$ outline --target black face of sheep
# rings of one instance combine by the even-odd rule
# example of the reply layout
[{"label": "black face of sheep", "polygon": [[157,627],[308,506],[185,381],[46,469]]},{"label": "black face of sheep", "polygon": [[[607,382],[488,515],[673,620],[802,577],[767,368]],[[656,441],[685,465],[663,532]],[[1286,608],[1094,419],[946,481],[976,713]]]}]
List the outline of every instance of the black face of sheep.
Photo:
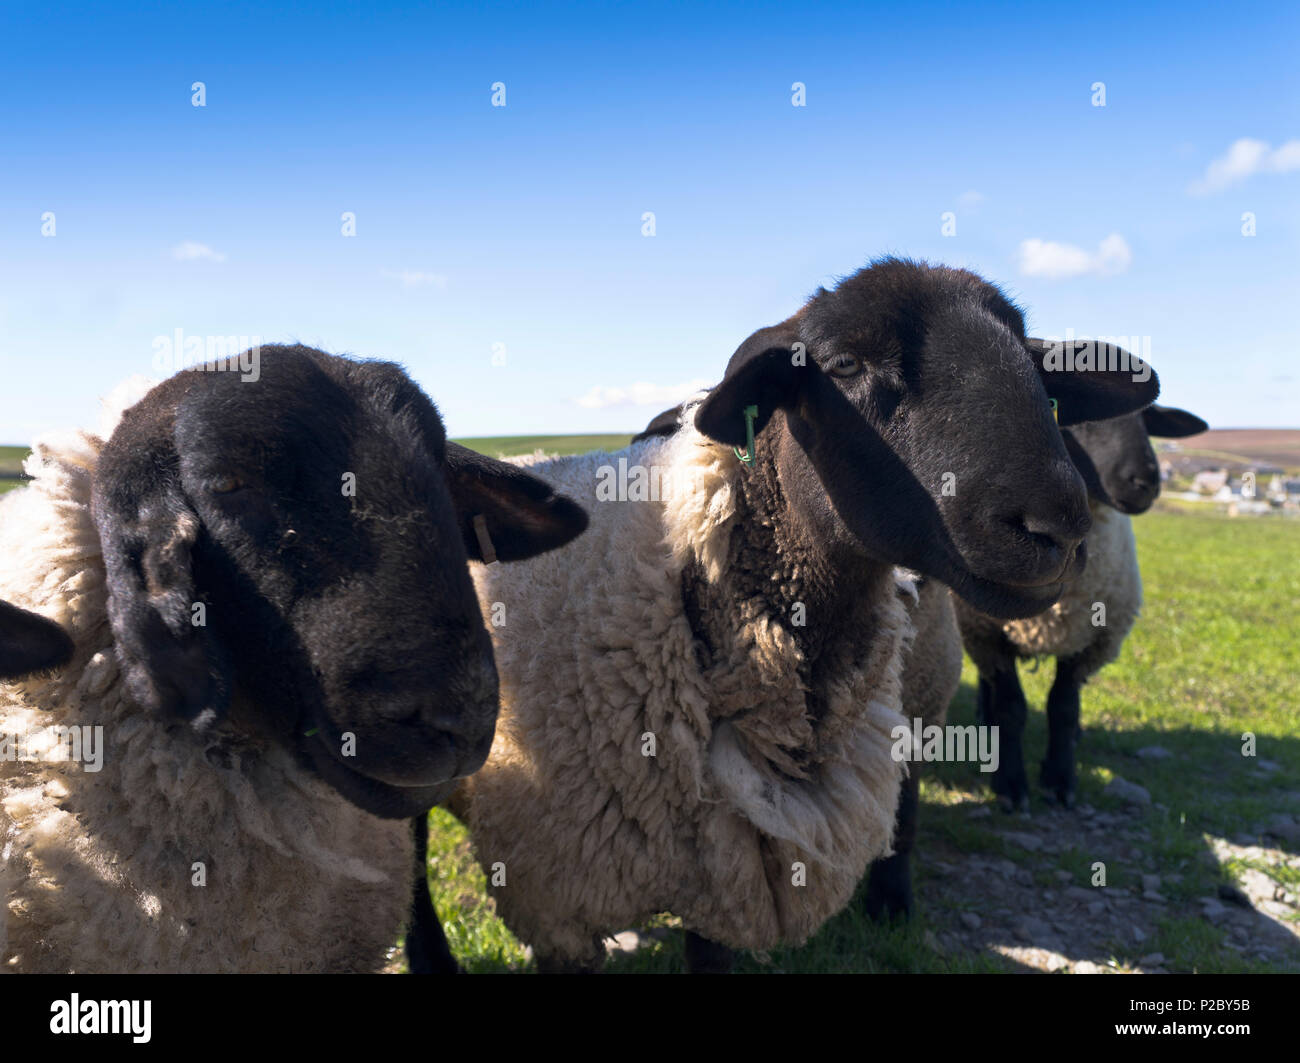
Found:
[{"label": "black face of sheep", "polygon": [[305,347],[267,347],[260,350],[260,377],[252,382],[234,372],[188,370],[162,383],[130,410],[100,454],[91,505],[103,546],[109,586],[108,612],[131,695],[151,711],[190,720],[198,731],[229,728],[279,742],[355,805],[384,817],[405,817],[431,808],[451,780],[481,767],[490,746],[498,705],[494,659],[467,568],[467,559],[520,558],[567,542],[586,526],[585,512],[535,478],[447,442],[438,411],[395,364],[347,360]]},{"label": "black face of sheep", "polygon": [[74,649],[72,640],[57,623],[0,600],[0,679],[16,679],[35,673],[55,669],[69,661]]},{"label": "black face of sheep", "polygon": [[774,452],[781,484],[808,525],[808,536],[829,552],[903,565],[945,582],[979,609],[1004,619],[1034,615],[1052,604],[1085,561],[1082,541],[1091,523],[1084,486],[1065,449],[1048,397],[1057,399],[1061,426],[1133,412],[1150,403],[1159,391],[1155,373],[1098,369],[1064,371],[1027,345],[1022,315],[996,287],[967,271],[886,259],[817,294],[792,319],[752,335],[733,356],[724,379],[695,411],[699,431],[725,444],[746,445],[745,408],[756,406],[755,432],[772,422],[760,443]]},{"label": "black face of sheep", "polygon": [[1138,413],[1092,423],[1077,425],[1062,432],[1071,458],[1083,477],[1092,498],[1125,514],[1142,514],[1153,504],[1160,491],[1160,473],[1158,461],[1150,442],[1150,436],[1177,438],[1195,435],[1208,430],[1208,424],[1197,416],[1181,409],[1154,405]]}]

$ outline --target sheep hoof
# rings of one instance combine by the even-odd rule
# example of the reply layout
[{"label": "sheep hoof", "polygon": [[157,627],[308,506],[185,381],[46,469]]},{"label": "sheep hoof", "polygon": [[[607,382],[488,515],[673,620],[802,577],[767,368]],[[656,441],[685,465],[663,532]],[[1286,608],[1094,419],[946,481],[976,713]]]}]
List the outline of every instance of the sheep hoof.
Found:
[{"label": "sheep hoof", "polygon": [[1030,814],[1030,801],[1028,792],[1023,792],[1017,798],[1004,794],[998,796],[999,804],[1003,811],[1009,814],[1016,812],[1026,815]]},{"label": "sheep hoof", "polygon": [[1000,770],[993,775],[992,788],[1004,810],[1009,811],[1029,811],[1029,786],[1022,767],[1013,774],[1009,771]]},{"label": "sheep hoof", "polygon": [[1073,771],[1061,768],[1049,761],[1044,761],[1040,773],[1040,786],[1051,793],[1062,807],[1069,809],[1073,808],[1076,800],[1076,781]]},{"label": "sheep hoof", "polygon": [[914,906],[909,870],[905,857],[895,856],[876,862],[870,870],[867,888],[861,905],[865,914],[874,921],[884,923],[891,922],[896,919],[907,920],[912,917]]},{"label": "sheep hoof", "polygon": [[687,972],[693,974],[727,974],[732,972],[735,960],[735,952],[728,947],[687,930],[684,934],[684,947]]}]

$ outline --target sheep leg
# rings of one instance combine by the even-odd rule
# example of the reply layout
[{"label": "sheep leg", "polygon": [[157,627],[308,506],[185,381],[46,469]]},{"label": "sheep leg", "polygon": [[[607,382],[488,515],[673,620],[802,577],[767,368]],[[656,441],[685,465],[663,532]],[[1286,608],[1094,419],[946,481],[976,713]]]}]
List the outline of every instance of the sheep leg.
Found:
[{"label": "sheep leg", "polygon": [[1080,729],[1080,694],[1083,678],[1078,657],[1058,659],[1053,683],[1047,701],[1047,714],[1049,729],[1048,751],[1041,767],[1040,785],[1054,792],[1058,801],[1067,808],[1074,805],[1076,786],[1075,751]]},{"label": "sheep leg", "polygon": [[896,821],[893,855],[875,861],[869,870],[868,884],[863,906],[867,914],[874,920],[887,921],[897,916],[910,919],[913,911],[913,900],[910,870],[910,858],[915,842],[919,809],[919,764],[914,763],[902,785]]},{"label": "sheep leg", "polygon": [[726,946],[708,939],[689,930],[684,930],[684,936],[686,969],[689,974],[724,974],[731,973],[735,959],[735,952]]},{"label": "sheep leg", "polygon": [[1022,738],[1028,710],[1014,661],[1010,661],[988,676],[980,676],[977,700],[978,711],[985,726],[997,726],[999,747],[998,767],[993,776],[992,785],[994,793],[998,795],[1007,811],[1029,811],[1029,787],[1023,761]]},{"label": "sheep leg", "polygon": [[427,879],[428,843],[428,819],[427,814],[414,817],[413,827],[416,855],[413,883],[413,907],[405,941],[409,974],[460,974],[460,968],[452,954],[440,921],[433,906]]},{"label": "sheep leg", "polygon": [[597,936],[592,939],[592,950],[584,957],[550,953],[535,949],[534,953],[536,968],[539,974],[583,975],[600,973],[603,968],[606,954],[602,936]]}]

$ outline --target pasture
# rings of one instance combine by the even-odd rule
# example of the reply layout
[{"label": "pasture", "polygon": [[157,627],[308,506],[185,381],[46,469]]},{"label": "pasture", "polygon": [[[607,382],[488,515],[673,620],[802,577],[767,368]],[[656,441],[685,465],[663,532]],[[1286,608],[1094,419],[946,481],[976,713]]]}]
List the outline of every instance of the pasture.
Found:
[{"label": "pasture", "polygon": [[[737,969],[750,972],[1209,971],[1300,971],[1300,705],[1296,702],[1300,667],[1300,522],[1272,517],[1235,519],[1159,505],[1134,521],[1147,604],[1119,659],[1084,688],[1078,808],[1061,811],[1039,793],[1029,816],[1001,812],[974,763],[924,765],[921,824],[914,870],[918,915],[907,925],[877,926],[851,908],[833,920],[802,948],[742,957]],[[440,808],[431,814],[429,881],[453,951],[470,972],[530,970],[530,957],[499,920],[462,826]],[[681,940],[665,915],[611,949],[608,971],[663,972],[683,970]],[[1031,711],[1025,737],[1026,761],[1034,778],[1047,741],[1043,705],[1053,670],[1049,662],[1020,669]],[[583,449],[583,436],[462,441],[492,454],[556,451],[551,441],[562,439],[567,453]],[[968,661],[948,722],[974,724],[974,670]],[[1107,791],[1115,778],[1142,786],[1150,800],[1136,803]],[[585,440],[597,446],[621,446],[627,436]]]}]

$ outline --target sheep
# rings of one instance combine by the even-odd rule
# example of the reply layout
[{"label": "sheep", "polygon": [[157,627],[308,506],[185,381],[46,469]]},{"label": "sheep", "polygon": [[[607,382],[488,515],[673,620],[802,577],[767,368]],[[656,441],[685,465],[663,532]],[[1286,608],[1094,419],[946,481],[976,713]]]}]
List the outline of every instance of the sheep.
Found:
[{"label": "sheep", "polygon": [[[894,572],[899,596],[908,606],[915,634],[903,653],[902,705],[905,722],[919,718],[922,728],[944,725],[949,705],[960,684],[963,645],[948,587],[901,567]],[[875,859],[869,870],[861,907],[871,918],[883,921],[899,916],[909,918],[914,910],[910,866],[918,826],[920,765],[913,763],[902,781],[890,855]],[[698,971],[726,971],[734,959],[717,945],[688,932],[685,942],[691,967]],[[673,435],[682,425],[685,403],[658,413],[631,442]]]},{"label": "sheep", "polygon": [[[15,971],[104,972],[362,971],[381,968],[409,913],[413,847],[407,818],[432,806],[486,757],[499,697],[492,654],[466,561],[522,558],[567,542],[585,526],[585,512],[531,475],[448,443],[437,409],[397,365],[355,361],[304,347],[263,347],[256,382],[232,373],[239,359],[180,372],[125,411],[107,439],[89,434],[39,441],[27,467],[35,480],[0,506],[0,596],[44,616],[18,632],[33,639],[52,620],[72,637],[72,658],[62,669],[0,687],[0,739],[26,735],[27,756],[0,758],[0,874],[6,879],[3,969]],[[36,753],[47,724],[67,729],[100,749],[99,770]]]},{"label": "sheep", "polygon": [[[949,705],[960,683],[963,650],[951,594],[946,586],[918,574],[900,572],[900,592],[909,600],[915,636],[905,652],[902,683],[902,704],[906,725],[918,719],[922,730],[930,726],[944,726]],[[862,902],[863,910],[876,920],[911,916],[913,909],[910,864],[917,834],[921,764],[914,762],[902,783],[891,854],[879,858],[871,865]]]},{"label": "sheep", "polygon": [[1207,430],[1204,420],[1181,409],[1153,405],[1139,412],[1062,429],[1067,450],[1087,485],[1092,526],[1087,538],[1087,566],[1055,604],[1039,615],[1007,621],[989,616],[967,602],[955,602],[964,647],[978,669],[977,708],[983,723],[1000,727],[1000,761],[992,781],[993,789],[1008,809],[1028,809],[1029,789],[1023,760],[1022,735],[1028,709],[1015,666],[1018,658],[1055,656],[1056,670],[1046,707],[1049,731],[1048,751],[1040,769],[1040,783],[1065,808],[1074,805],[1076,786],[1075,748],[1079,733],[1081,687],[1105,665],[1115,660],[1142,607],[1142,589],[1130,516],[1146,512],[1160,492],[1160,471],[1149,436],[1184,437]]},{"label": "sheep", "polygon": [[452,808],[466,818],[501,918],[534,952],[542,970],[591,969],[601,961],[603,936],[663,910],[675,913],[689,931],[727,948],[762,949],[801,942],[847,902],[870,860],[887,852],[905,766],[891,756],[891,730],[901,722],[902,652],[911,633],[907,612],[895,594],[892,565],[902,564],[950,585],[982,609],[1006,617],[1033,615],[1058,598],[1089,522],[1084,489],[1052,420],[1047,384],[1067,423],[1140,409],[1154,398],[1158,382],[1115,372],[1051,372],[1025,344],[1023,316],[997,288],[969,272],[886,258],[814,296],[793,318],[750,335],[731,358],[722,382],[688,410],[676,433],[644,439],[617,453],[532,461],[526,466],[560,492],[595,501],[584,540],[511,569],[475,571],[481,604],[502,622],[492,628],[502,685],[502,716],[488,761],[456,793]]}]

